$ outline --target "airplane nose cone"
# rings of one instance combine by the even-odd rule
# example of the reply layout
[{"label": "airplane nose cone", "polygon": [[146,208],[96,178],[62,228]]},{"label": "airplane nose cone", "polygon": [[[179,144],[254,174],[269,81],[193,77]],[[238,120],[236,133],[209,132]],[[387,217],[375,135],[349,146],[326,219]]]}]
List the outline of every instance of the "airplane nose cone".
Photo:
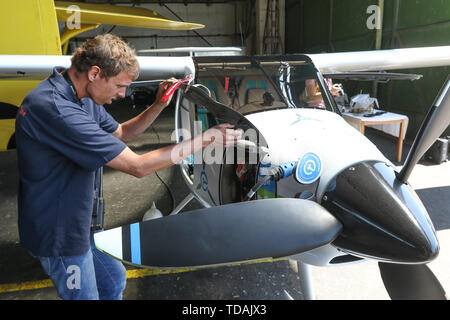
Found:
[{"label": "airplane nose cone", "polygon": [[393,168],[384,163],[373,161],[369,161],[356,164],[339,173],[328,187],[322,200],[322,205],[330,211],[343,225],[343,232],[332,244],[346,251],[360,256],[398,263],[426,263],[432,260],[438,255],[439,245],[433,225],[423,204],[413,189],[408,185],[396,178],[396,174]]}]

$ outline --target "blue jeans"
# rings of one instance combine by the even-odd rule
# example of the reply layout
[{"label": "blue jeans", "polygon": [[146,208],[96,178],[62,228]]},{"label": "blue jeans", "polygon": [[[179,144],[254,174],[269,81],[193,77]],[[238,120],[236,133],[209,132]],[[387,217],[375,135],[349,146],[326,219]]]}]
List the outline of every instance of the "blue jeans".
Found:
[{"label": "blue jeans", "polygon": [[59,297],[65,300],[121,300],[123,291],[126,285],[126,270],[122,263],[108,256],[96,249],[92,239],[91,247],[87,253],[77,256],[43,257],[40,258],[41,263],[44,270],[50,277],[57,290]]}]

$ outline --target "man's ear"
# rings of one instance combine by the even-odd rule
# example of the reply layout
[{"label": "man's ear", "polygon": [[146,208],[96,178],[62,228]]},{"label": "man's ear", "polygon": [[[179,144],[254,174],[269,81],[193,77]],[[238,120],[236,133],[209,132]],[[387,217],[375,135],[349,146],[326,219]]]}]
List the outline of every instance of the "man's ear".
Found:
[{"label": "man's ear", "polygon": [[100,78],[101,74],[101,69],[97,66],[93,65],[95,66],[91,66],[87,73],[88,79],[91,83],[92,82],[97,79]]}]

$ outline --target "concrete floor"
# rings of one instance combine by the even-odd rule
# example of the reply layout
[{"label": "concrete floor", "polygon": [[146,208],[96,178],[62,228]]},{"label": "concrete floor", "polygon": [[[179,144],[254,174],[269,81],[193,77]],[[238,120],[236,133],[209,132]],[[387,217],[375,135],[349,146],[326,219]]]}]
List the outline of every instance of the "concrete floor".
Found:
[{"label": "concrete floor", "polygon": [[[124,295],[125,300],[150,299],[176,299],[203,300],[207,299],[234,300],[282,300],[289,299],[285,292],[295,299],[302,299],[296,266],[286,259],[271,260],[258,263],[168,273],[128,267],[129,277]],[[41,269],[39,262],[30,256],[19,244],[17,228],[17,206],[16,201],[17,180],[16,151],[0,152],[0,216],[2,220],[0,227],[0,300],[20,299],[45,300],[57,299],[56,291]],[[165,186],[154,174],[140,179],[106,168],[104,175],[104,193],[106,204],[105,229],[140,221],[154,200],[159,209],[165,214],[171,211],[172,201]],[[450,275],[448,271],[450,267],[450,161],[439,165],[421,163],[415,168],[410,181],[427,208],[438,232],[441,248],[440,256],[429,265],[441,282],[447,292],[450,292]],[[333,300],[366,300],[389,299],[382,282],[375,262],[364,262],[350,265],[326,268],[311,267],[316,299]],[[170,137],[173,127],[173,110],[167,108],[156,122],[155,127],[160,137],[160,144],[154,131],[149,129],[129,146],[137,153],[148,151],[171,142]],[[173,167],[161,171],[160,176],[168,185],[173,193],[177,204],[189,193],[179,174],[179,167]],[[388,158],[395,161],[396,141],[369,129],[366,134]],[[110,111],[120,122],[140,111],[131,111],[125,107],[111,107]],[[183,210],[189,210],[201,207],[194,201]],[[403,160],[409,148],[405,143]]]}]

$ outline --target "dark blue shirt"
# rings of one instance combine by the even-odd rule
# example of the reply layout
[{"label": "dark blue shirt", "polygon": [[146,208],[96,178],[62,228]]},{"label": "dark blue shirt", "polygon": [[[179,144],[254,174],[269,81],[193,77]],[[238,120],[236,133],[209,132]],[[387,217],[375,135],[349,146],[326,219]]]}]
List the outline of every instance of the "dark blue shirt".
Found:
[{"label": "dark blue shirt", "polygon": [[35,256],[70,256],[84,254],[89,249],[90,237],[90,228],[93,209],[94,183],[96,171],[123,151],[126,145],[111,134],[118,128],[118,124],[106,111],[103,106],[96,105],[91,98],[85,98],[79,101],[69,85],[60,73],[64,68],[55,68],[52,75],[43,81],[25,97],[16,119],[16,135],[19,175],[18,209],[19,213],[19,233],[21,244]]}]

